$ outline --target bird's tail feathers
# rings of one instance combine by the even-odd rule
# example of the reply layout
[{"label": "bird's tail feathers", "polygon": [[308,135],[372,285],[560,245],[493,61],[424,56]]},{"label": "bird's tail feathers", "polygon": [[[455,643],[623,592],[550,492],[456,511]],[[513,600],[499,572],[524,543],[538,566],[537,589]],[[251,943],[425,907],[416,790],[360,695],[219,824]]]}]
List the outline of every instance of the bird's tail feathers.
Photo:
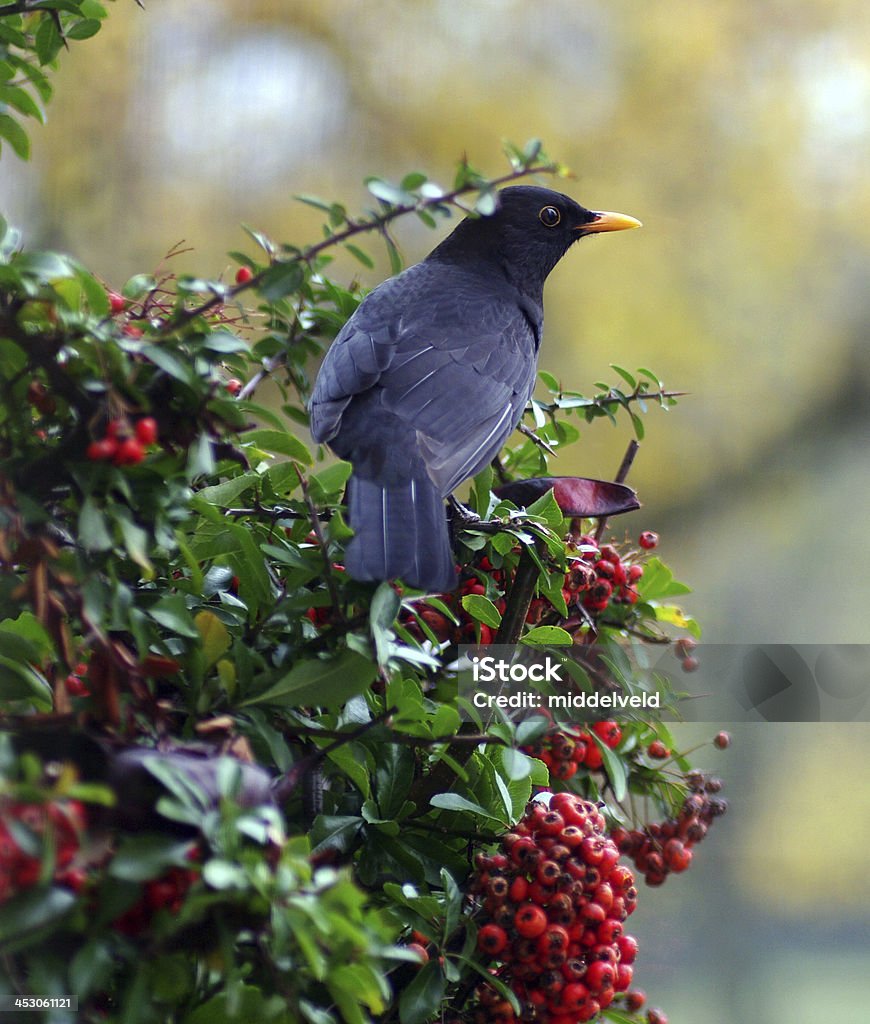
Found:
[{"label": "bird's tail feathers", "polygon": [[432,592],[446,592],[456,587],[455,561],[450,544],[443,500],[429,478],[410,479],[394,485],[386,486],[353,475],[349,482],[349,519],[355,533],[345,552],[346,569],[353,578],[363,580],[401,579],[410,586]]}]

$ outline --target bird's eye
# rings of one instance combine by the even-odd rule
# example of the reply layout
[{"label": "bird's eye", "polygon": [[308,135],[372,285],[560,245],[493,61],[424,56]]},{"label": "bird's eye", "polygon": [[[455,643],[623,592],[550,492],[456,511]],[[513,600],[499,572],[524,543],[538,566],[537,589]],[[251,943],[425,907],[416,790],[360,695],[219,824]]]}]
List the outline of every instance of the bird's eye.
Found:
[{"label": "bird's eye", "polygon": [[539,218],[544,225],[548,227],[555,227],[560,223],[561,215],[558,209],[552,206],[546,206],[539,211]]}]

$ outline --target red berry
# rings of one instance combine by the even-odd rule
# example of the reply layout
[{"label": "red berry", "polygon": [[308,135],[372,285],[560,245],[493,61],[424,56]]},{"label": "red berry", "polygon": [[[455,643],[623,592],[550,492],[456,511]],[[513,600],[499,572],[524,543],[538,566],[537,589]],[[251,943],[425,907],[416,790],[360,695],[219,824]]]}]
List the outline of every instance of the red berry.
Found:
[{"label": "red berry", "polygon": [[665,759],[670,757],[670,750],[662,741],[657,739],[651,742],[648,747],[647,752],[650,757],[656,759]]},{"label": "red berry", "polygon": [[600,547],[599,557],[616,565],[621,563],[621,559],[616,549],[613,545],[607,544]]},{"label": "red berry", "polygon": [[621,963],[617,966],[616,977],[614,988],[619,992],[624,992],[630,985],[633,978],[633,968],[626,964]]},{"label": "red berry", "polygon": [[128,435],[129,429],[127,421],[120,418],[109,420],[107,424],[105,433],[107,438],[114,439],[120,439]]},{"label": "red berry", "polygon": [[524,938],[535,938],[543,934],[547,927],[548,922],[547,915],[541,907],[533,903],[526,903],[517,910],[514,919],[514,926],[518,934]]},{"label": "red berry", "polygon": [[650,1024],[668,1024],[668,1019],[666,1014],[662,1010],[655,1008],[650,1008],[647,1013],[647,1019]]},{"label": "red berry", "polygon": [[646,1001],[646,994],[641,990],[632,990],[626,993],[626,1007],[632,1012],[636,1012],[643,1006]]},{"label": "red berry", "polygon": [[629,583],[635,583],[643,576],[644,570],[641,565],[631,565],[628,569],[627,578]]},{"label": "red berry", "polygon": [[658,545],[659,539],[658,534],[652,531],[643,531],[639,537],[639,543],[641,547],[647,550],[653,549]]},{"label": "red berry", "polygon": [[730,746],[732,739],[731,735],[725,731],[720,731],[713,740],[715,746],[719,749],[726,749]]},{"label": "red berry", "polygon": [[227,381],[225,386],[227,391],[232,395],[236,395],[241,391],[243,386],[241,381],[236,378],[232,378]]},{"label": "red berry", "polygon": [[428,952],[424,946],[417,942],[407,944],[406,949],[414,953],[419,957],[421,966],[429,961],[429,956]]},{"label": "red berry", "polygon": [[114,457],[118,447],[118,442],[114,439],[109,437],[98,440],[92,441],[88,446],[86,450],[86,457],[92,461],[106,461]]},{"label": "red berry", "polygon": [[612,720],[593,723],[592,729],[605,745],[612,749],[618,745],[622,736],[622,731],[618,723]]},{"label": "red berry", "polygon": [[248,266],[240,266],[236,272],[235,279],[238,284],[246,284],[253,278],[253,272]]},{"label": "red berry", "polygon": [[599,992],[603,989],[612,987],[615,977],[615,973],[614,966],[608,961],[597,960],[589,965],[586,973],[585,982],[590,991],[594,993]]},{"label": "red berry", "polygon": [[509,893],[509,897],[512,902],[516,904],[520,904],[526,900],[528,893],[529,883],[524,877],[519,876],[514,878],[510,884]]},{"label": "red berry", "polygon": [[634,963],[638,950],[638,943],[635,937],[630,935],[624,934],[617,939],[617,945],[620,955],[620,963],[630,965]]},{"label": "red berry", "polygon": [[554,836],[559,834],[565,826],[565,822],[561,814],[557,811],[550,811],[541,818],[538,830],[540,834]]},{"label": "red berry", "polygon": [[113,291],[109,291],[108,295],[109,306],[112,317],[122,312],[126,306],[126,301],[123,296]]},{"label": "red berry", "polygon": [[679,839],[673,838],[666,841],[663,851],[663,856],[665,863],[670,870],[676,873],[682,872],[688,868],[692,859],[692,851],[686,848]]},{"label": "red berry", "polygon": [[581,1009],[588,999],[589,995],[589,990],[585,984],[581,982],[573,982],[566,985],[561,992],[560,1004],[569,1014],[574,1013]]},{"label": "red berry", "polygon": [[700,663],[698,658],[694,656],[687,656],[682,660],[682,664],[681,666],[684,672],[692,672],[698,669]]},{"label": "red berry", "polygon": [[117,466],[133,465],[142,461],[145,455],[144,448],[138,439],[134,438],[127,438],[120,442],[113,457],[113,461]]},{"label": "red berry", "polygon": [[586,750],[583,762],[585,766],[591,770],[595,770],[601,768],[603,761],[603,756],[598,746],[590,739],[586,746]]},{"label": "red berry", "polygon": [[155,444],[158,436],[158,429],[156,421],[153,417],[144,417],[136,422],[135,427],[135,435],[137,440],[145,447]]},{"label": "red berry", "polygon": [[68,675],[65,681],[65,687],[69,695],[73,697],[83,697],[90,696],[90,692],[86,682],[76,675]]},{"label": "red berry", "polygon": [[482,927],[478,933],[477,942],[478,948],[482,951],[493,957],[497,955],[504,949],[507,944],[507,935],[504,929],[495,924],[487,924]]}]

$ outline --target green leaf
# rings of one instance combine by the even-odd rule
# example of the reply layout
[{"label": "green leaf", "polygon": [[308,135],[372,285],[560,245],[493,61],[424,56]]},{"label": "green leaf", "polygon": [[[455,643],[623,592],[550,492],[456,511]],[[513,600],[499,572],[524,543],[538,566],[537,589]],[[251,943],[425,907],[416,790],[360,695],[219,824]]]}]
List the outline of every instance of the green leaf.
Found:
[{"label": "green leaf", "polygon": [[23,160],[28,160],[30,153],[30,143],[26,132],[12,117],[6,114],[0,114],[0,136],[8,141],[15,153]]},{"label": "green leaf", "polygon": [[43,16],[34,38],[35,48],[40,64],[45,65],[51,63],[57,55],[63,44],[63,40],[53,19],[48,16]]},{"label": "green leaf", "polygon": [[287,456],[297,461],[309,465],[313,462],[312,457],[306,446],[297,438],[288,432],[261,428],[245,433],[242,438],[245,443],[253,445],[266,451]]},{"label": "green leaf", "polygon": [[202,502],[219,507],[229,506],[242,494],[258,485],[260,479],[257,473],[249,472],[211,486],[204,487],[197,491],[195,498],[196,503]]},{"label": "green leaf", "polygon": [[3,85],[0,89],[0,104],[5,104],[14,108],[24,115],[43,121],[42,112],[31,95],[24,89],[17,86]]},{"label": "green leaf", "polygon": [[13,941],[25,937],[27,933],[50,924],[62,918],[76,904],[76,897],[66,888],[52,887],[47,889],[39,888],[22,892],[14,896],[0,907],[0,950],[5,949]]},{"label": "green leaf", "polygon": [[133,522],[128,510],[117,507],[115,511],[115,519],[119,525],[125,548],[131,559],[142,568],[144,578],[149,580],[154,578],[154,570],[147,551],[149,537],[147,532]]},{"label": "green leaf", "polygon": [[212,440],[208,434],[203,431],[189,447],[186,470],[187,478],[192,481],[200,477],[207,477],[213,475],[215,468],[215,461]]},{"label": "green leaf", "polygon": [[369,623],[371,632],[375,645],[378,664],[384,667],[389,659],[393,637],[392,628],[401,607],[401,599],[387,580],[378,586],[372,600],[370,608]]},{"label": "green leaf", "polygon": [[193,619],[202,641],[202,649],[206,667],[209,668],[216,663],[219,659],[230,647],[230,638],[228,630],[224,624],[212,611],[202,610]]},{"label": "green leaf", "polygon": [[345,245],[346,250],[352,254],[359,262],[369,269],[373,269],[375,265],[374,260],[363,250],[357,246],[347,242]]},{"label": "green leaf", "polygon": [[348,744],[332,750],[327,756],[329,761],[335,764],[351,781],[359,790],[364,799],[368,800],[371,795],[371,789],[369,773],[365,765]]},{"label": "green leaf", "polygon": [[610,364],[611,368],[625,381],[632,390],[636,389],[637,385],[637,381],[635,377],[624,368],[616,364]]},{"label": "green leaf", "polygon": [[601,752],[604,769],[612,785],[614,796],[617,802],[624,800],[627,793],[628,773],[626,765],[622,758],[599,739],[593,730],[589,732]]},{"label": "green leaf", "polygon": [[131,299],[138,299],[143,297],[156,288],[156,281],[152,274],[137,274],[127,280],[122,289],[121,293],[124,298]]},{"label": "green leaf", "polygon": [[288,295],[297,291],[304,282],[304,271],[298,262],[283,262],[279,261],[274,263],[263,273],[258,290],[261,295],[270,302],[276,302]]},{"label": "green leaf", "polygon": [[652,557],[644,564],[644,573],[638,584],[638,589],[641,597],[644,601],[648,601],[687,594],[691,592],[691,588],[675,579],[669,567],[656,557]]},{"label": "green leaf", "polygon": [[436,960],[429,960],[421,969],[399,997],[399,1015],[401,1024],[426,1024],[437,1013],[446,992],[446,980],[442,969]]},{"label": "green leaf", "polygon": [[40,710],[49,710],[52,702],[52,691],[48,684],[34,668],[27,664],[23,664],[16,658],[0,656],[0,702],[16,700],[28,700],[38,704]]},{"label": "green leaf", "polygon": [[501,622],[501,614],[490,599],[482,595],[472,594],[463,596],[461,601],[463,609],[473,618],[493,628],[498,628]]},{"label": "green leaf", "polygon": [[494,191],[490,190],[486,190],[481,192],[475,204],[474,208],[475,212],[481,216],[490,216],[496,211],[498,204],[497,197]]},{"label": "green leaf", "polygon": [[380,814],[384,819],[391,819],[398,816],[404,804],[414,773],[414,756],[411,748],[398,744],[386,743],[379,745],[376,753],[377,765],[375,775],[377,806]]},{"label": "green leaf", "polygon": [[199,639],[200,635],[186,605],[183,595],[179,594],[166,594],[148,611],[149,616],[156,622],[180,636],[193,639]]},{"label": "green leaf", "polygon": [[409,205],[413,206],[416,200],[414,196],[406,192],[401,188],[379,178],[373,177],[366,180],[365,184],[371,194],[382,201],[392,205],[400,206]]},{"label": "green leaf", "polygon": [[97,505],[93,498],[89,497],[83,501],[79,515],[79,540],[86,551],[102,551],[110,549],[114,544],[108,528],[106,517]]},{"label": "green leaf", "polygon": [[434,807],[444,810],[474,814],[504,824],[505,820],[495,815],[480,805],[456,793],[447,792],[435,794],[429,802]]},{"label": "green leaf", "polygon": [[532,769],[531,760],[527,755],[520,751],[512,748],[502,748],[501,753],[502,765],[509,780],[514,781],[527,778],[530,774]]},{"label": "green leaf", "polygon": [[189,841],[180,841],[174,837],[147,834],[127,838],[123,840],[109,863],[108,872],[112,877],[138,883],[160,877],[169,867],[183,867],[188,865]]},{"label": "green leaf", "polygon": [[421,172],[409,172],[402,180],[400,185],[401,189],[407,192],[411,192],[418,189],[428,181],[427,176]]},{"label": "green leaf", "polygon": [[348,462],[340,461],[329,466],[310,477],[308,481],[311,498],[316,503],[325,503],[332,497],[342,493],[352,472],[352,465]]},{"label": "green leaf", "polygon": [[548,389],[555,394],[561,393],[561,386],[557,378],[548,372],[543,370],[539,370],[538,375],[540,379]]},{"label": "green leaf", "polygon": [[553,625],[536,626],[520,638],[520,642],[532,646],[573,646],[573,637],[563,628]]},{"label": "green leaf", "polygon": [[148,344],[143,346],[141,351],[143,356],[148,359],[172,378],[184,383],[192,384],[193,380],[192,369],[171,352],[160,346]]},{"label": "green leaf", "polygon": [[92,37],[101,29],[101,23],[99,20],[92,18],[86,18],[74,23],[70,27],[66,28],[65,33],[67,39],[78,40],[84,40]]},{"label": "green leaf", "polygon": [[298,662],[289,673],[263,693],[244,702],[244,706],[262,703],[270,703],[293,707],[309,704],[325,707],[338,706],[365,690],[378,675],[378,667],[373,661],[353,651],[345,649],[336,657],[328,659],[315,659]]},{"label": "green leaf", "polygon": [[564,516],[555,498],[554,488],[550,488],[547,492],[526,508],[526,513],[542,518],[551,529],[558,530],[563,522]]}]

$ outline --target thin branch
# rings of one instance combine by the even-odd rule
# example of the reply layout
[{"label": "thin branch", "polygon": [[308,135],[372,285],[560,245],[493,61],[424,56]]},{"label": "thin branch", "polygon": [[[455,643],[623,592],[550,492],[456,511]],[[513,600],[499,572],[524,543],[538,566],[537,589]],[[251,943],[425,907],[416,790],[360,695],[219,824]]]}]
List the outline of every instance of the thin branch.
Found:
[{"label": "thin branch", "polygon": [[552,456],[557,456],[555,449],[551,447],[549,443],[542,438],[533,430],[525,425],[524,423],[520,422],[517,427],[518,431],[530,439],[536,445]]},{"label": "thin branch", "polygon": [[345,617],[340,604],[338,591],[332,576],[332,567],[329,557],[326,541],[321,527],[320,516],[311,498],[307,480],[297,465],[295,469],[309,514],[313,532],[315,533],[322,554],[324,565],[324,577],[336,617],[339,622],[343,622]]},{"label": "thin branch", "polygon": [[[512,645],[518,642],[528,613],[538,579],[538,565],[528,546],[525,546],[522,551],[504,613],[494,639],[496,645],[504,644]],[[534,543],[540,554],[543,542],[536,538]]]},{"label": "thin branch", "polygon": [[473,842],[492,843],[500,841],[501,835],[474,830],[456,829],[431,824],[415,819],[409,819],[406,826],[411,829],[418,829],[432,833],[453,837],[467,839]]},{"label": "thin branch", "polygon": [[[481,185],[469,184],[437,196],[424,198],[412,204],[397,205],[379,215],[366,219],[350,222],[348,227],[302,250],[276,262],[286,265],[309,262],[326,249],[339,245],[360,234],[373,231],[384,232],[387,224],[400,217],[432,207],[454,204],[461,195],[481,191]],[[226,303],[245,290],[257,287],[275,264],[273,263],[247,281],[214,295],[196,307],[181,310],[163,324],[161,334],[173,331],[208,312],[217,306]],[[487,181],[484,187],[491,188],[525,177],[542,173],[557,173],[558,167],[552,163],[518,168],[505,175]]]},{"label": "thin branch", "polygon": [[[273,784],[273,794],[279,803],[284,801],[296,788],[305,777],[323,763],[330,753],[344,745],[356,741],[371,730],[389,720],[398,711],[398,707],[392,706],[356,729],[342,734],[330,744],[297,762]],[[286,728],[281,731],[286,733],[292,738],[293,734]]]},{"label": "thin branch", "polygon": [[[651,391],[646,391],[639,387],[627,395],[600,394],[590,398],[572,396],[567,402],[557,400],[549,403],[536,401],[536,405],[543,411],[549,414],[567,410],[580,410],[590,408],[601,408],[613,405],[625,406],[629,403],[648,399],[660,402],[686,396],[688,392],[667,390]],[[523,414],[531,412],[532,407],[529,402]]]},{"label": "thin branch", "polygon": [[[614,483],[624,483],[627,477],[640,446],[636,439],[632,439],[629,443],[615,478]],[[596,543],[600,543],[607,525],[608,517],[603,517],[599,519],[597,528],[594,536]]]},{"label": "thin branch", "polygon": [[[481,744],[511,746],[508,742],[499,737],[485,734],[452,734],[426,738],[403,733],[392,732],[385,742],[421,748],[440,745],[445,743],[472,746]],[[348,731],[342,730],[321,728],[314,726],[294,725],[293,734],[315,738],[340,738],[349,736]]]}]

